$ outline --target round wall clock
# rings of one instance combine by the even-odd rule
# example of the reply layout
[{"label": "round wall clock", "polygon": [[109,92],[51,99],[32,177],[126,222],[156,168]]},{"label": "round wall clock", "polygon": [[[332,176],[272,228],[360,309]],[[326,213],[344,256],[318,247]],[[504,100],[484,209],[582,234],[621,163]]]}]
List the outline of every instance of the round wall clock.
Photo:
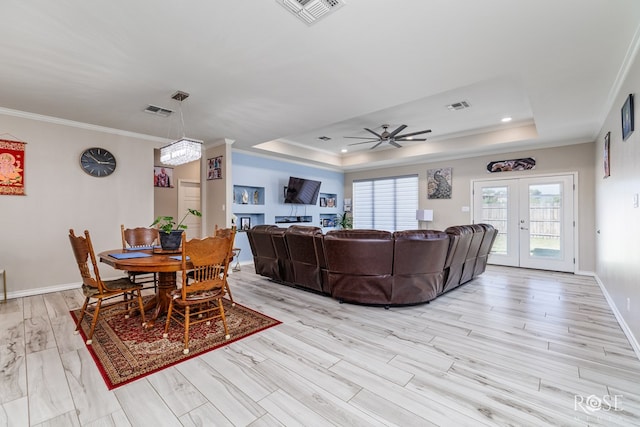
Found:
[{"label": "round wall clock", "polygon": [[80,156],[80,167],[88,174],[95,177],[104,177],[108,176],[114,172],[116,168],[116,159],[112,153],[105,149],[96,147],[86,149]]}]

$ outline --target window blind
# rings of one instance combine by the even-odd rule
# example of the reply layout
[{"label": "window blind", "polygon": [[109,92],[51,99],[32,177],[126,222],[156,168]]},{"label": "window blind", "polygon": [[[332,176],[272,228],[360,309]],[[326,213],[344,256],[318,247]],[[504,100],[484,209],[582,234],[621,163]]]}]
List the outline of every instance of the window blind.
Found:
[{"label": "window blind", "polygon": [[418,175],[394,177],[354,181],[353,186],[353,212],[354,228],[393,231],[412,229],[418,228],[418,223],[415,216],[418,205]]}]

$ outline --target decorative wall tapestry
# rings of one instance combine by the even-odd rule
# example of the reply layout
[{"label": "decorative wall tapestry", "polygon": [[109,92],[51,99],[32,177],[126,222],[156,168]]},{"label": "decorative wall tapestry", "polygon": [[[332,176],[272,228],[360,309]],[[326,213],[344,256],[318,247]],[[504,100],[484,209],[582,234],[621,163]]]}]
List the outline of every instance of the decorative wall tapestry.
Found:
[{"label": "decorative wall tapestry", "polygon": [[207,167],[208,165],[207,174],[207,180],[219,179],[223,179],[222,172],[222,156],[218,156],[218,157],[207,159]]},{"label": "decorative wall tapestry", "polygon": [[0,195],[25,195],[25,182],[24,178],[25,164],[25,147],[26,143],[16,141],[0,139]]},{"label": "decorative wall tapestry", "polygon": [[431,169],[427,170],[427,199],[451,199],[452,191],[452,168],[442,168],[438,169]]},{"label": "decorative wall tapestry", "polygon": [[522,158],[518,159],[495,161],[491,162],[487,164],[487,171],[491,173],[509,171],[518,171],[534,169],[536,164],[535,158]]}]

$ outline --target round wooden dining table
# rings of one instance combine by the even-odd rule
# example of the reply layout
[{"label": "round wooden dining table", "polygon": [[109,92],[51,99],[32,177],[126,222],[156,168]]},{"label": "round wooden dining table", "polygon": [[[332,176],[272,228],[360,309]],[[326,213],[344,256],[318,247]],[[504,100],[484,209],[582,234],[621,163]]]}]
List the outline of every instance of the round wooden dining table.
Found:
[{"label": "round wooden dining table", "polygon": [[[119,249],[102,252],[98,254],[100,261],[116,269],[133,272],[153,272],[158,273],[158,285],[157,292],[154,299],[145,306],[145,312],[152,310],[154,311],[145,323],[145,328],[152,328],[158,317],[167,312],[171,297],[171,292],[177,288],[176,279],[176,273],[182,269],[181,254],[173,252],[167,253],[158,253],[152,250],[136,250],[134,251]],[[117,254],[128,254],[129,257],[133,252],[146,254],[140,257],[124,258],[116,258]],[[192,269],[193,265],[187,260],[187,269]]]}]

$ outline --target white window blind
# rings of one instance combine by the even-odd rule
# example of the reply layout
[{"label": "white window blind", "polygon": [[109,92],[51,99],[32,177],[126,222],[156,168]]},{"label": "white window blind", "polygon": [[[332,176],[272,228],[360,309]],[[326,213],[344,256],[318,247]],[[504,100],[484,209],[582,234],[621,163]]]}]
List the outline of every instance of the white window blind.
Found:
[{"label": "white window blind", "polygon": [[369,180],[353,181],[353,212],[354,228],[365,229],[374,229],[390,231],[395,231],[419,228],[415,215],[418,208],[418,175],[384,178]]}]

